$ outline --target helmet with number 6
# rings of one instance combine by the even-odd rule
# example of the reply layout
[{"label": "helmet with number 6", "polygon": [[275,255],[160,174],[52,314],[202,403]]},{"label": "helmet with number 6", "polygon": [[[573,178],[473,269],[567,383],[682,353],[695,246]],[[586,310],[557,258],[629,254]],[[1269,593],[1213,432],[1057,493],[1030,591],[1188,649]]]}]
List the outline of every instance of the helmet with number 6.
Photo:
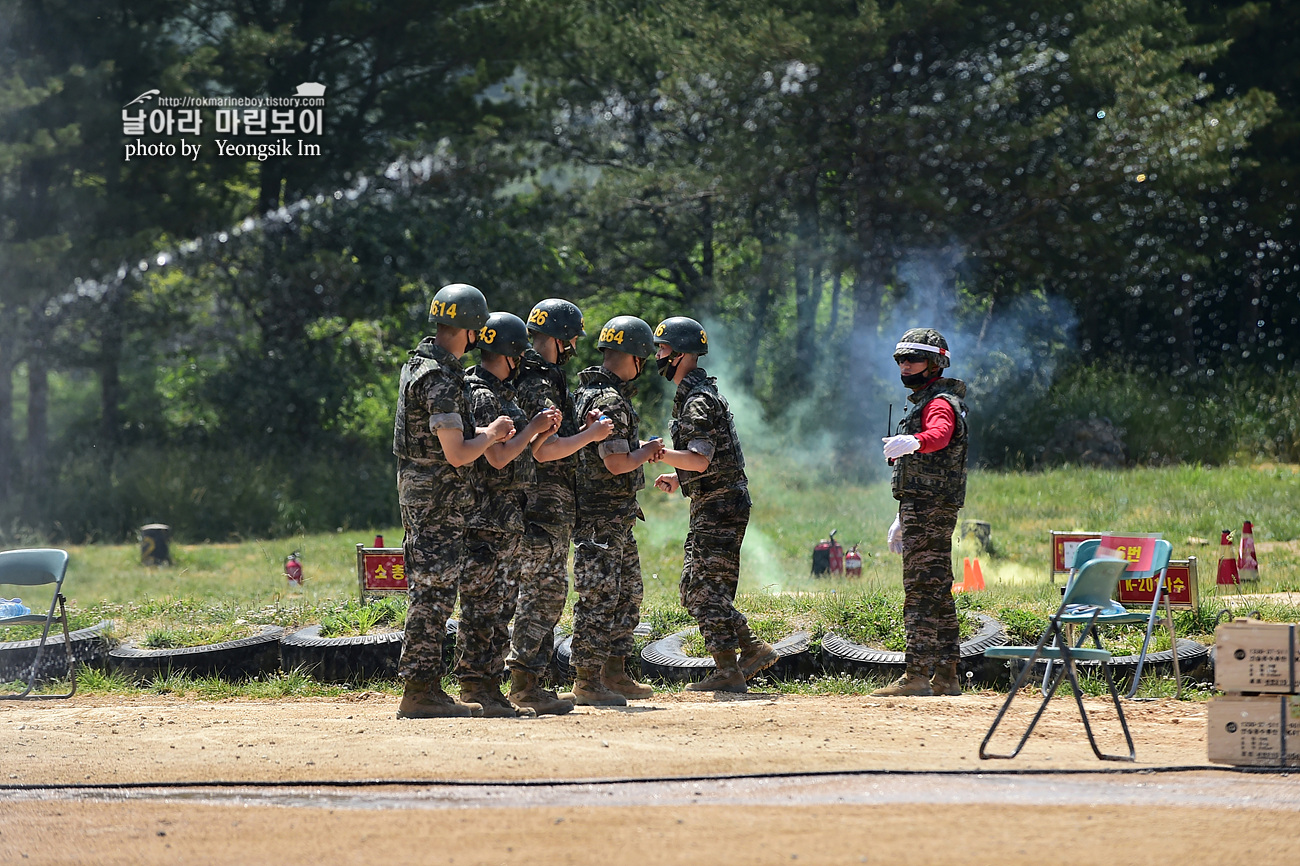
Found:
[{"label": "helmet with number 6", "polygon": [[649,358],[654,352],[654,338],[650,326],[642,320],[633,316],[616,316],[608,321],[601,329],[597,345],[599,349],[614,349],[644,359]]},{"label": "helmet with number 6", "polygon": [[481,350],[513,358],[520,356],[531,344],[524,321],[510,312],[494,312],[488,318],[485,324],[479,331],[477,348]]},{"label": "helmet with number 6", "polygon": [[444,324],[452,327],[476,331],[482,328],[488,319],[489,313],[487,302],[483,294],[476,288],[468,284],[458,283],[444,286],[435,295],[430,305],[429,320],[432,323]]},{"label": "helmet with number 6", "polygon": [[538,333],[566,342],[586,334],[582,312],[576,305],[564,299],[548,298],[537,303],[530,312],[526,323],[529,334]]},{"label": "helmet with number 6", "polygon": [[659,324],[654,333],[654,344],[667,344],[675,352],[703,355],[708,353],[708,339],[704,327],[697,321],[691,318],[678,316],[666,319]]}]

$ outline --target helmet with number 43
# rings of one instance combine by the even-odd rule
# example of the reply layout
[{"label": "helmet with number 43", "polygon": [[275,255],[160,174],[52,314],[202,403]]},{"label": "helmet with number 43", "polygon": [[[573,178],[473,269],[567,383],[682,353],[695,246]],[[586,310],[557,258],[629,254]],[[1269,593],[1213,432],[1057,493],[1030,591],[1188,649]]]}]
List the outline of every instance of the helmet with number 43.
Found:
[{"label": "helmet with number 43", "polygon": [[647,360],[654,352],[654,337],[650,327],[645,321],[633,316],[616,316],[608,321],[601,329],[597,344],[598,349],[614,349]]},{"label": "helmet with number 43", "polygon": [[513,358],[519,357],[529,347],[530,342],[525,324],[520,318],[508,312],[493,312],[479,332],[477,349]]}]

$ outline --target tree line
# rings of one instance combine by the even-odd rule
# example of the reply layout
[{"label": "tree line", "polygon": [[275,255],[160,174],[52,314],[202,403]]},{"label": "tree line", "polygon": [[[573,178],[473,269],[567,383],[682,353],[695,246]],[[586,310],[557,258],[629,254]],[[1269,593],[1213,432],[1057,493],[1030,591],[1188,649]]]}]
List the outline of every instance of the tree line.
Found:
[{"label": "tree line", "polygon": [[[1235,415],[1214,415],[1226,388],[1253,395],[1232,411],[1273,425],[1249,447],[1273,457],[1300,459],[1300,434],[1282,421],[1298,397],[1284,388],[1300,306],[1296,283],[1296,8],[1282,3],[975,2],[525,0],[517,3],[246,0],[122,3],[2,0],[0,21],[0,536],[121,537],[145,519],[165,519],[195,538],[389,522],[394,512],[389,447],[396,367],[423,331],[427,300],[443,282],[473,281],[496,307],[524,314],[538,298],[563,295],[585,307],[589,324],[618,312],[703,317],[726,333],[728,377],[753,397],[763,424],[828,435],[825,466],[868,476],[860,456],[883,431],[891,328],[919,315],[953,331],[983,410],[973,430],[982,463],[1032,466],[1063,415],[1089,416],[1157,381],[1170,419],[1167,437],[1128,420],[1130,461],[1223,458]],[[302,81],[326,85],[321,157],[240,159],[208,157],[123,159],[122,106],[153,87],[168,96],[287,96]],[[663,389],[647,382],[642,408],[662,414]],[[1078,400],[1079,382],[1092,382],[1099,403]]]}]

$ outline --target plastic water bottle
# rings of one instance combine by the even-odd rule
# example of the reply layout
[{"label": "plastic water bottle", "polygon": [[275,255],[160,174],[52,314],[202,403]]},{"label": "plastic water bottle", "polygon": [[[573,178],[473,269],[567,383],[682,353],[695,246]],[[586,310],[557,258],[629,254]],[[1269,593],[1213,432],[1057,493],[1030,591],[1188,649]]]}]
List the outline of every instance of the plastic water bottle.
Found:
[{"label": "plastic water bottle", "polygon": [[32,610],[23,604],[20,598],[6,599],[0,597],[0,618],[16,617],[30,615]]}]

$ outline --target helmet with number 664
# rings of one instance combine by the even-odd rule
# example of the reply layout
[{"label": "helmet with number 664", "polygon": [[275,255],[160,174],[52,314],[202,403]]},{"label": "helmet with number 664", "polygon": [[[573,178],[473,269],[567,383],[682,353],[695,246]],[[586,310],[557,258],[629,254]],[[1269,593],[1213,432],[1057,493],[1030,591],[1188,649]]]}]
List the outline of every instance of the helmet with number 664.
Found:
[{"label": "helmet with number 664", "polygon": [[654,338],[650,326],[642,320],[633,316],[616,316],[608,321],[601,329],[597,344],[598,349],[614,349],[644,359],[649,358],[654,352]]}]

